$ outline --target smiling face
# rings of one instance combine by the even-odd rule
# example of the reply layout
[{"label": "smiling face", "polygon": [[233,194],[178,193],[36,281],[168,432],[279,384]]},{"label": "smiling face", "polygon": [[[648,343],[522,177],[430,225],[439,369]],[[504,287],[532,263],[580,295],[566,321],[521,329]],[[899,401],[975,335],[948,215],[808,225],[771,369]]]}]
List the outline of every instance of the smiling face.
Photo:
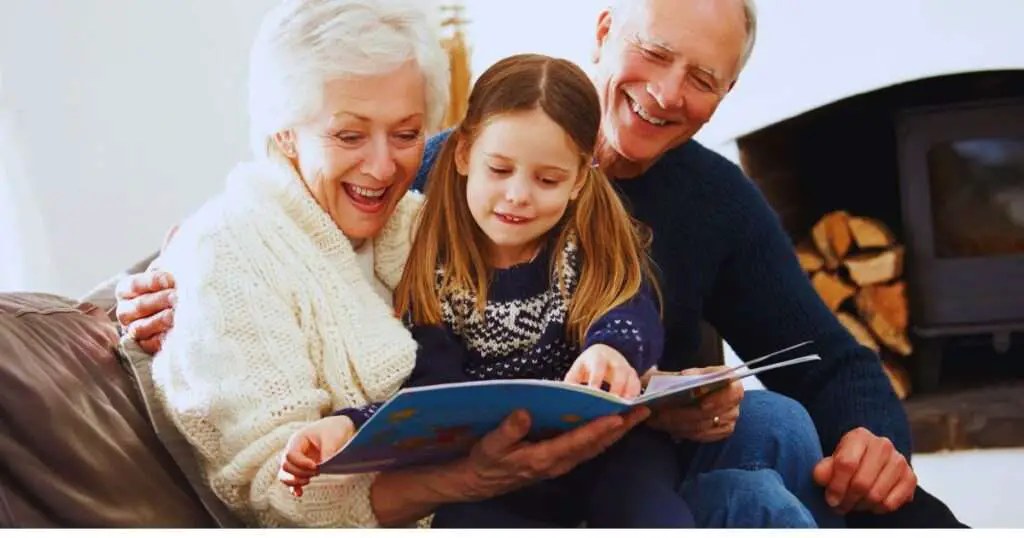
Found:
[{"label": "smiling face", "polygon": [[477,225],[490,240],[489,256],[493,267],[504,268],[527,262],[537,253],[546,234],[560,222],[571,199],[575,198],[582,186],[583,159],[580,151],[561,127],[537,107],[529,111],[503,114],[487,121],[469,147],[460,146],[457,159],[459,173],[466,176],[466,199],[471,214]]},{"label": "smiling face", "polygon": [[276,135],[275,140],[280,150],[292,160],[319,206],[326,211],[344,234],[355,242],[374,237],[381,231],[414,178],[422,158],[426,104],[424,77],[415,63],[409,62],[395,71],[380,75],[352,77],[330,81],[325,85],[323,107],[312,120]]},{"label": "smiling face", "polygon": [[598,21],[595,80],[602,102],[602,119],[603,155],[609,151],[646,169],[670,149],[690,139],[711,117],[737,78],[746,35],[742,4],[736,0],[633,0],[619,3],[619,9],[603,11]]}]

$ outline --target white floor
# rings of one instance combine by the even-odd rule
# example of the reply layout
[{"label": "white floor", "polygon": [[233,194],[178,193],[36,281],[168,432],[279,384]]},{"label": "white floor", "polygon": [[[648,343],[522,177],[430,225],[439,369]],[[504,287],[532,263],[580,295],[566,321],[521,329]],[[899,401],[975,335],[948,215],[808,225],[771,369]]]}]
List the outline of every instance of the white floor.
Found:
[{"label": "white floor", "polygon": [[1021,488],[1024,483],[1024,448],[1009,449],[960,451],[914,455],[913,462],[920,484],[930,492],[945,502],[965,524],[978,528],[1024,528],[1024,504],[1020,497]]},{"label": "white floor", "polygon": [[[931,493],[946,503],[962,522],[974,528],[1024,528],[1024,502],[1020,498],[1020,492],[1024,484],[1024,447],[1014,449],[960,451],[914,455],[913,462],[920,484]],[[746,378],[743,383],[747,389],[759,389],[764,387],[754,378]],[[737,365],[739,361],[731,350],[726,345],[726,364]]]}]

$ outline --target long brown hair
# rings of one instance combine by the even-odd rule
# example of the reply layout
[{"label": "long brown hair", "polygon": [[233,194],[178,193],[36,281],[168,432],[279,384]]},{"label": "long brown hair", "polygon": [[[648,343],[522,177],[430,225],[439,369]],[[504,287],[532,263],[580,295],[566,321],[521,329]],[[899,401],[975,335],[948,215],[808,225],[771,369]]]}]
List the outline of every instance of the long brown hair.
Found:
[{"label": "long brown hair", "polygon": [[[466,200],[466,177],[456,169],[456,154],[460,141],[467,150],[484,124],[495,116],[539,109],[561,127],[579,149],[586,176],[576,201],[570,203],[560,225],[551,230],[553,242],[552,271],[560,266],[567,242],[573,239],[579,251],[579,283],[571,296],[566,296],[569,309],[566,325],[569,337],[580,346],[590,326],[603,315],[635,296],[646,282],[657,292],[658,288],[646,250],[650,240],[644,228],[630,217],[608,178],[591,164],[600,126],[600,102],[594,86],[581,69],[569,61],[536,54],[522,54],[501,60],[480,76],[471,93],[465,118],[446,140],[430,173],[417,231],[403,276],[396,290],[396,311],[403,317],[411,314],[411,322],[422,325],[441,324],[440,298],[456,290],[474,293],[481,312],[485,306],[492,270],[486,258],[489,240],[474,222]],[[445,267],[439,283],[437,272],[440,263]]]}]

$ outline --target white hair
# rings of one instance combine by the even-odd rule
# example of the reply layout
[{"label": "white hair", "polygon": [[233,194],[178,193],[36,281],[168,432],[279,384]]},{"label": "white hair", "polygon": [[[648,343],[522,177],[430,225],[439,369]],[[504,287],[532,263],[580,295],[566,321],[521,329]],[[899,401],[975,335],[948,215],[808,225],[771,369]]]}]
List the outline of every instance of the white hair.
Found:
[{"label": "white hair", "polygon": [[418,0],[284,0],[265,16],[251,49],[249,83],[250,142],[257,157],[266,156],[273,135],[313,117],[322,107],[324,86],[328,81],[349,76],[379,75],[397,69],[407,61],[414,60],[426,79],[426,128],[431,131],[441,124],[448,101],[449,69],[447,56],[440,43],[439,26]]},{"label": "white hair", "polygon": [[[740,59],[738,72],[743,70],[753,51],[756,40],[757,32],[757,12],[755,0],[743,0],[742,4],[744,20],[745,39],[743,48]],[[627,9],[637,6],[636,0],[618,0],[610,6],[613,11],[623,12]]]}]

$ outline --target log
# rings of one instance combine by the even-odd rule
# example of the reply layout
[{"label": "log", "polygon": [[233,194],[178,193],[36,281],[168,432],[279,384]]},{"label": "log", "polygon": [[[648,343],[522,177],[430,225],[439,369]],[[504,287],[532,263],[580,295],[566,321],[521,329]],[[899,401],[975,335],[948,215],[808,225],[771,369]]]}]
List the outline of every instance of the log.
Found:
[{"label": "log", "polygon": [[850,279],[860,287],[884,283],[897,279],[901,276],[903,268],[904,249],[901,245],[888,250],[876,253],[868,253],[849,256],[843,262],[848,272]]},{"label": "log", "polygon": [[896,241],[894,235],[891,231],[885,224],[878,220],[866,217],[852,217],[848,219],[848,226],[851,235],[858,248],[862,249],[879,248],[886,248],[894,245]]},{"label": "log", "polygon": [[849,214],[845,211],[833,211],[823,216],[812,228],[812,239],[815,246],[824,259],[826,268],[833,270],[838,268],[841,260],[846,256],[852,244],[852,238],[848,224]]},{"label": "log", "polygon": [[821,269],[824,265],[824,259],[809,241],[800,242],[796,247],[796,253],[801,267],[805,273],[813,273]]},{"label": "log", "polygon": [[811,281],[812,285],[818,294],[833,312],[837,311],[843,302],[853,296],[857,290],[838,277],[826,271],[820,271],[811,276]]},{"label": "log", "polygon": [[867,327],[853,315],[846,312],[837,312],[836,316],[840,322],[855,339],[859,343],[873,350],[877,355],[881,350],[880,345]]},{"label": "log", "polygon": [[881,343],[887,348],[903,356],[909,356],[912,352],[912,346],[907,336],[908,307],[905,291],[906,286],[904,282],[898,281],[891,284],[867,286],[862,288],[856,292],[855,303],[857,312]]},{"label": "log", "polygon": [[882,367],[892,386],[897,396],[900,400],[904,400],[910,395],[912,388],[912,384],[909,372],[903,366],[892,360],[886,359],[882,359]]}]

